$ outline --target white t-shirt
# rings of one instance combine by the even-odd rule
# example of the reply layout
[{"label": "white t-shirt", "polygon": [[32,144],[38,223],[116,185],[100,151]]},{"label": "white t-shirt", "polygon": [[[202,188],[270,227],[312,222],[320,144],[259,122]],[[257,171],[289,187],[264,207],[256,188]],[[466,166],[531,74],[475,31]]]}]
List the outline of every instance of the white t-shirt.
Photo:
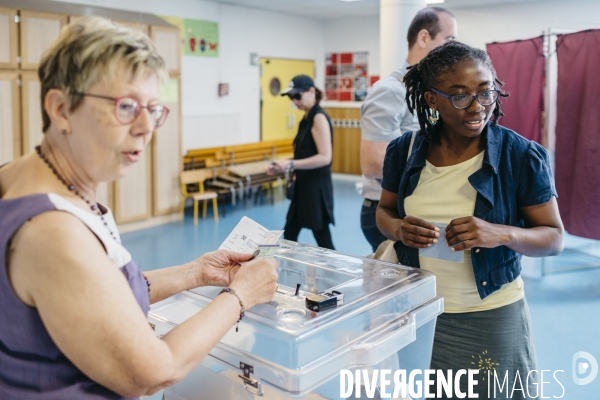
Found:
[{"label": "white t-shirt", "polygon": [[[376,82],[370,90],[361,108],[361,139],[376,142],[389,142],[406,132],[420,129],[416,115],[411,114],[405,101],[406,91],[405,85],[394,76],[390,75]],[[381,195],[381,183],[374,179],[369,179],[363,176],[361,196],[371,200],[379,200]],[[406,62],[394,72],[404,77],[410,65]]]},{"label": "white t-shirt", "polygon": [[[411,196],[405,198],[404,203],[406,214],[417,217],[427,221],[448,224],[454,219],[473,215],[477,193],[467,178],[482,167],[484,152],[480,152],[477,156],[456,165],[444,167],[436,167],[427,161],[421,173],[418,184]],[[490,310],[510,304],[524,297],[523,282],[520,276],[512,282],[505,285],[500,289],[482,300],[479,295],[476,284],[471,256],[471,250],[465,250],[464,255],[464,261],[460,263],[433,258],[419,256],[420,268],[433,272],[436,276],[437,293],[444,298],[445,312],[454,313]],[[444,241],[443,236],[437,240]]]}]

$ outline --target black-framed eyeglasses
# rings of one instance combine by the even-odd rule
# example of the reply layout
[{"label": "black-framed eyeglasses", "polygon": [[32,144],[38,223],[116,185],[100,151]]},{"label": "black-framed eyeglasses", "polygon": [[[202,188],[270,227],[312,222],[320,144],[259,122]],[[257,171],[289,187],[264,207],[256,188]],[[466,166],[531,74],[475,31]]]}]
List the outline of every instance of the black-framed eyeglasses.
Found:
[{"label": "black-framed eyeglasses", "polygon": [[475,99],[483,106],[489,106],[495,103],[499,97],[500,91],[495,89],[486,90],[475,95],[463,94],[453,95],[449,95],[438,90],[434,88],[430,88],[430,91],[441,95],[449,99],[452,105],[457,109],[465,109],[469,107]]},{"label": "black-framed eyeglasses", "polygon": [[133,123],[139,116],[143,108],[147,109],[154,123],[154,129],[156,129],[163,125],[170,111],[166,106],[160,104],[143,106],[134,98],[127,96],[116,98],[107,96],[78,92],[74,92],[75,94],[114,101],[114,113],[117,121],[124,125]]},{"label": "black-framed eyeglasses", "polygon": [[288,94],[288,96],[290,99],[291,100],[301,100],[302,96],[302,92],[297,92],[292,94],[293,93]]}]

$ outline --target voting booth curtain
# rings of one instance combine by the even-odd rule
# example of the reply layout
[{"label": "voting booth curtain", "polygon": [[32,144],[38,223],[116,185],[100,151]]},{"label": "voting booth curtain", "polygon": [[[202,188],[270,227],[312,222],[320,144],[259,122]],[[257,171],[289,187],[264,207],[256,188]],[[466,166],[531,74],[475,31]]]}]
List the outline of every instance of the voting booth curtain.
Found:
[{"label": "voting booth curtain", "polygon": [[541,143],[543,136],[543,121],[545,73],[545,64],[546,60],[543,53],[543,36],[534,38],[509,42],[487,44],[486,49],[496,70],[498,78],[506,84],[501,89],[512,95],[501,99],[502,103],[501,107],[505,116],[500,119],[500,124],[518,133],[528,139]]},{"label": "voting booth curtain", "polygon": [[600,240],[600,113],[598,109],[600,102],[600,75],[597,70],[600,65],[600,30],[590,30],[571,34],[559,35],[557,41],[558,78],[555,171],[560,213],[566,229],[570,234]]}]

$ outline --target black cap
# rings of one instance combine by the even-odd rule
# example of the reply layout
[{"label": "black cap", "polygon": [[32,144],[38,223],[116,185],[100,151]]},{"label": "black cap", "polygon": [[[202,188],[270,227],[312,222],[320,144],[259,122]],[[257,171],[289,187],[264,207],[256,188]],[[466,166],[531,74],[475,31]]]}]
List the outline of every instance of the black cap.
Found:
[{"label": "black cap", "polygon": [[298,93],[305,91],[313,87],[315,87],[314,82],[312,78],[306,75],[299,75],[294,77],[290,83],[288,88],[283,90],[281,93],[282,96]]}]

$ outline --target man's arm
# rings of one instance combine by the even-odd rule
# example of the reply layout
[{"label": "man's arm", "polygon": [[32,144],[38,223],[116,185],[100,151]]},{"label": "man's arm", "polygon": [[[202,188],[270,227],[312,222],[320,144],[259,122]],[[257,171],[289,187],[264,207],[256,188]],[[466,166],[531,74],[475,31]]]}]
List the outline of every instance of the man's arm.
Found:
[{"label": "man's arm", "polygon": [[380,142],[376,142],[362,139],[360,147],[360,164],[363,175],[370,179],[383,179],[383,163],[387,147],[390,143],[388,141]]},{"label": "man's arm", "polygon": [[390,141],[401,135],[402,119],[407,109],[404,97],[403,85],[394,78],[394,81],[383,81],[371,89],[361,109],[361,135],[360,162],[363,175],[371,179],[383,179],[383,163],[386,149]]}]

